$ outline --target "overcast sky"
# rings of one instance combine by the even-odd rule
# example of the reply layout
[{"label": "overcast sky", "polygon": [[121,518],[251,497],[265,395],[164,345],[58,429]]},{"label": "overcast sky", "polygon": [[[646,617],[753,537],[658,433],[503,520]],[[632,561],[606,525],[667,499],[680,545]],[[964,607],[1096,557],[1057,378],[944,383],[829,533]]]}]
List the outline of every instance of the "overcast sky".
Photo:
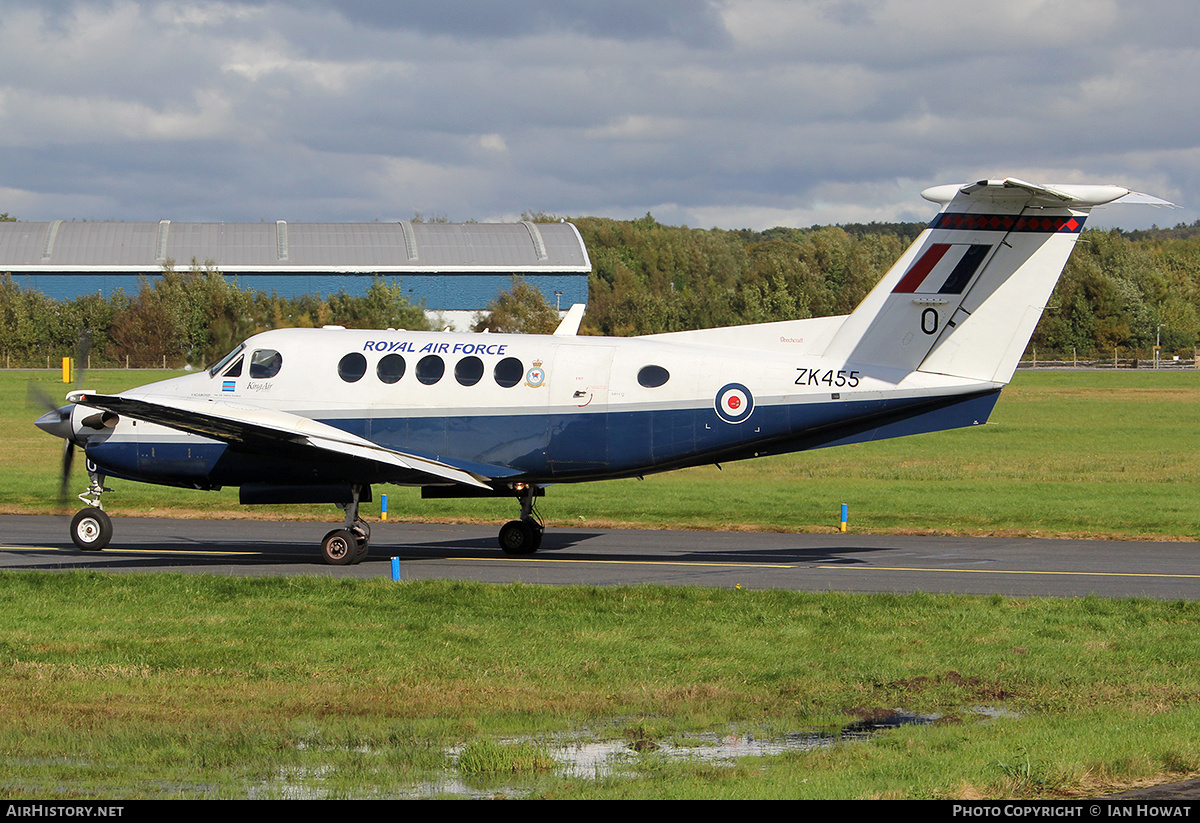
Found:
[{"label": "overcast sky", "polygon": [[0,20],[0,209],[23,220],[228,221],[392,221],[422,215],[459,220],[513,220],[525,211],[632,218],[651,212],[664,223],[727,228],[929,219],[936,209],[918,196],[926,186],[1010,175],[1042,183],[1115,183],[1173,200],[1183,209],[1111,208],[1091,222],[1130,228],[1200,219],[1200,20],[1194,0],[944,2],[940,0],[630,0],[384,1],[322,0],[219,2],[6,0]]}]

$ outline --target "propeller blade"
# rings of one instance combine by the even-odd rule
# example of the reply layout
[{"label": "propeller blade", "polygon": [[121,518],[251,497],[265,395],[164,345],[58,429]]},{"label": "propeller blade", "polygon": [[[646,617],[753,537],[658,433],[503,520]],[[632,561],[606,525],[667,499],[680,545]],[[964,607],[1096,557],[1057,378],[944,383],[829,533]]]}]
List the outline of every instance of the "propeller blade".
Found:
[{"label": "propeller blade", "polygon": [[41,406],[49,411],[58,412],[62,417],[62,412],[59,404],[36,383],[30,382],[27,387],[27,402]]},{"label": "propeller blade", "polygon": [[64,443],[59,494],[60,505],[65,506],[68,498],[68,487],[70,472],[72,467],[75,448],[71,441],[67,440]]}]

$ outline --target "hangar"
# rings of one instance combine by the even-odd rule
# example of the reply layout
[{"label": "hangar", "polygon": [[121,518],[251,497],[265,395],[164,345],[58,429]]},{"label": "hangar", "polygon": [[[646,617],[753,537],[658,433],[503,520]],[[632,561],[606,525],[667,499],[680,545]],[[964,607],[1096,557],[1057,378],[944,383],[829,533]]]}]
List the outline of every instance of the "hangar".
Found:
[{"label": "hangar", "polygon": [[510,289],[515,275],[538,287],[549,301],[564,311],[575,303],[586,303],[591,263],[579,232],[571,223],[430,223],[407,221],[391,223],[275,223],[83,222],[56,220],[48,222],[0,222],[0,272],[9,272],[17,284],[63,301],[88,293],[137,292],[142,277],[154,277],[171,263],[179,270],[210,264],[241,287],[291,297],[337,293],[364,294],[375,277],[397,279],[409,299],[461,329],[497,295]]}]

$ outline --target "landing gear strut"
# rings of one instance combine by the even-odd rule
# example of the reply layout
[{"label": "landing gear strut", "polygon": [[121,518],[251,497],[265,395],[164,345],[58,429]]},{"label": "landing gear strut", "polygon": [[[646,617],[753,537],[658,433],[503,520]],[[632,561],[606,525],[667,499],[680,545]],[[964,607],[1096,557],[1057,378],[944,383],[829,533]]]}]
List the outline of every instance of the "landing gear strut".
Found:
[{"label": "landing gear strut", "polygon": [[89,461],[88,468],[90,481],[88,489],[77,497],[87,505],[72,518],[70,529],[70,535],[76,547],[83,551],[97,551],[106,547],[112,536],[112,522],[102,508],[101,495],[110,490],[103,486],[104,475],[93,468]]},{"label": "landing gear strut", "polygon": [[544,527],[534,513],[534,500],[538,488],[534,486],[528,486],[520,492],[519,498],[521,506],[520,519],[507,522],[499,532],[499,544],[504,553],[512,555],[525,555],[534,553],[541,545]]},{"label": "landing gear strut", "polygon": [[345,511],[345,523],[343,528],[331,531],[324,538],[321,545],[322,556],[326,563],[332,565],[347,565],[360,563],[366,556],[369,550],[370,528],[366,522],[358,518],[358,508],[362,486],[352,486],[352,502],[338,505]]}]

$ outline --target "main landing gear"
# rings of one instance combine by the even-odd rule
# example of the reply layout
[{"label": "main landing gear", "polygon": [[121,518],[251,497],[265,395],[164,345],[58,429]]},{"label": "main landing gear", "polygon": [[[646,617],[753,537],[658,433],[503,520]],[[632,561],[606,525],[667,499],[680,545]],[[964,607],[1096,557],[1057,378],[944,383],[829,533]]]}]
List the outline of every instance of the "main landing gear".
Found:
[{"label": "main landing gear", "polygon": [[498,539],[500,546],[504,553],[511,555],[525,555],[535,553],[541,544],[544,527],[534,512],[534,501],[538,489],[534,486],[528,486],[520,491],[518,498],[521,506],[520,519],[510,521],[501,528]]},{"label": "main landing gear", "polygon": [[331,531],[324,538],[321,545],[322,557],[328,565],[348,565],[360,563],[367,555],[369,550],[370,526],[358,517],[358,508],[362,486],[353,486],[352,491],[352,501],[346,504],[338,504],[345,511],[345,523],[343,528]]}]

